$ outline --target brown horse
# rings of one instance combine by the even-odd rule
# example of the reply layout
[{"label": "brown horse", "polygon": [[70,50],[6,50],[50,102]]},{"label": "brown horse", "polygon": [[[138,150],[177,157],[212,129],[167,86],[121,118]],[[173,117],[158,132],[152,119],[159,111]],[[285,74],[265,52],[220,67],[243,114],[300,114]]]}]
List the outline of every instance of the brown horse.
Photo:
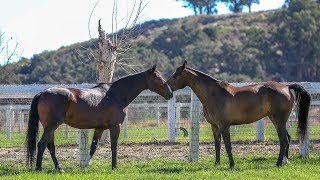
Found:
[{"label": "brown horse", "polygon": [[183,65],[177,68],[175,73],[167,82],[173,91],[184,88],[186,86],[191,87],[194,92],[202,103],[204,115],[206,119],[211,125],[215,142],[216,160],[215,164],[220,164],[221,134],[224,141],[231,168],[235,167],[232,155],[232,150],[230,138],[230,126],[235,125],[252,123],[264,117],[268,116],[276,128],[280,143],[280,153],[276,165],[281,166],[283,162],[287,161],[290,137],[286,129],[286,124],[294,103],[294,95],[290,90],[294,91],[299,102],[298,109],[298,134],[301,140],[305,137],[308,113],[311,99],[309,93],[301,86],[297,84],[286,85],[275,82],[268,82],[239,87],[235,87],[224,81],[220,81],[213,78],[208,75],[196,70],[186,67],[186,60]]},{"label": "brown horse", "polygon": [[112,158],[112,169],[116,168],[117,148],[117,144],[120,130],[120,126],[123,122],[126,114],[126,108],[143,90],[148,89],[157,93],[167,99],[172,98],[172,91],[159,72],[154,65],[152,68],[146,71],[125,77],[113,83],[110,88],[107,84],[100,84],[90,89],[61,88],[53,87],[37,94],[33,99],[31,106],[26,141],[27,139],[27,164],[32,166],[36,149],[36,139],[40,120],[44,130],[43,134],[38,144],[38,150],[36,164],[36,171],[41,171],[43,154],[46,146],[50,153],[56,169],[60,172],[63,172],[58,162],[55,154],[54,135],[55,130],[63,123],[79,129],[95,129],[90,152],[90,156],[86,159],[90,161],[96,149],[98,141],[106,128],[110,130]]}]

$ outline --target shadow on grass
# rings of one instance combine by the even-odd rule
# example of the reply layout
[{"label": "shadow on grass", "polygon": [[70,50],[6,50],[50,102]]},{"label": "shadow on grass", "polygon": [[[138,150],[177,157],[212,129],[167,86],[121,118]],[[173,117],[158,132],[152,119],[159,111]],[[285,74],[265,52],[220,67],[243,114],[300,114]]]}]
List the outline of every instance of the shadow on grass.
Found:
[{"label": "shadow on grass", "polygon": [[177,167],[169,167],[165,168],[159,168],[147,170],[146,172],[157,173],[164,174],[179,173],[183,170],[182,169]]}]

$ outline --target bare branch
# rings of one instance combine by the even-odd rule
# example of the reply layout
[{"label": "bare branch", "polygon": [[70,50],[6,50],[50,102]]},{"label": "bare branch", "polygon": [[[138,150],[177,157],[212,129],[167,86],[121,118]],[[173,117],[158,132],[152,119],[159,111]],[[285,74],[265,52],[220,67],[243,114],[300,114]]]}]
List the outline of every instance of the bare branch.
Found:
[{"label": "bare branch", "polygon": [[91,20],[93,13],[94,12],[96,7],[100,1],[101,0],[97,0],[97,1],[94,6],[90,14],[88,22],[88,30],[90,38],[91,39],[92,38],[91,34],[90,27]]},{"label": "bare branch", "polygon": [[117,64],[126,66],[131,67],[142,67],[145,65],[140,64],[142,65],[137,65],[129,64],[125,63],[117,62]]},{"label": "bare branch", "polygon": [[[140,16],[142,12],[146,6],[145,4],[144,6],[142,0],[139,0],[139,4],[137,10],[137,11],[134,18],[132,22],[130,23],[132,17],[130,17],[130,21],[129,19],[126,25],[124,29],[123,27],[123,31],[122,34],[123,34],[120,41],[118,45],[119,46],[121,47],[123,43],[125,43],[126,40],[130,38],[131,38],[131,37],[133,33],[136,29],[135,26],[136,26]],[[130,29],[128,32],[127,29]],[[134,11],[133,9],[132,12]],[[131,14],[130,16],[132,16]]]},{"label": "bare branch", "polygon": [[[9,64],[12,59],[15,58],[18,60],[20,58],[23,51],[24,50],[20,50],[19,41],[18,43],[17,38],[13,38],[12,36],[8,38],[5,37],[5,32],[0,31],[0,58],[4,61],[2,61],[4,64],[5,65]],[[13,43],[15,44],[12,44]]]}]

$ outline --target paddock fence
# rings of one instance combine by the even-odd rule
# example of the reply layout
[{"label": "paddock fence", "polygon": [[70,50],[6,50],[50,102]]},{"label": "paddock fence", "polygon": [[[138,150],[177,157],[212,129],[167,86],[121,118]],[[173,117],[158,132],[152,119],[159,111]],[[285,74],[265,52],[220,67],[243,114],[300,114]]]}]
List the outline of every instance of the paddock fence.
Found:
[{"label": "paddock fence", "polygon": [[[194,162],[203,157],[214,157],[214,146],[211,126],[206,121],[203,115],[201,103],[190,88],[186,88],[174,92],[174,97],[168,101],[153,92],[147,91],[142,92],[128,107],[128,113],[121,127],[121,133],[119,139],[119,159],[124,159],[128,158],[139,159],[169,158],[182,159]],[[81,84],[77,85],[0,85],[0,157],[3,161],[24,163],[24,159],[16,156],[23,156],[25,152],[24,147],[26,130],[28,122],[30,104],[32,99],[35,94],[49,87],[56,86],[66,87],[87,88],[95,86],[90,84]],[[266,153],[278,154],[279,149],[277,133],[271,122],[268,118],[263,118],[255,123],[242,125],[232,126],[230,130],[231,134],[232,146],[237,152],[257,154]],[[296,135],[297,121],[295,106],[287,123],[287,129],[292,138],[293,149],[289,151],[292,154],[299,154],[304,157],[308,157],[309,153],[320,151],[320,83],[315,83],[301,82],[300,84],[306,88],[312,97],[312,101],[310,109],[308,125],[308,131],[303,144],[299,142]],[[93,130],[79,130],[64,124],[57,129],[55,137],[55,142],[58,156],[65,160],[78,162],[80,166],[87,166],[86,158],[88,154],[93,134]],[[99,145],[95,157],[107,157],[103,160],[110,160],[111,154],[107,134]],[[231,83],[236,86],[240,86],[251,83]],[[40,136],[42,130],[40,127]]]}]

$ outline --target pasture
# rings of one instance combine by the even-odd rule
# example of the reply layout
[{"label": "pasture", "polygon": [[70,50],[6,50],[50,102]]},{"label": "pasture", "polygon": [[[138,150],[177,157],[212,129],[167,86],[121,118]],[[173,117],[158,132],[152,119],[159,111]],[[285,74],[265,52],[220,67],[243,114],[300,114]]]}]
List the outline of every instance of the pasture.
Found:
[{"label": "pasture", "polygon": [[[274,167],[279,149],[279,143],[276,131],[272,123],[268,120],[264,121],[263,142],[257,140],[258,129],[256,123],[236,126],[232,126],[230,130],[234,157],[235,157],[235,169],[230,170],[224,145],[222,144],[221,165],[215,167],[215,153],[211,127],[205,120],[199,111],[199,160],[193,163],[189,162],[189,145],[191,137],[192,121],[190,98],[190,94],[186,93],[185,97],[177,96],[177,102],[182,103],[176,110],[176,123],[188,131],[188,136],[184,136],[183,131],[175,132],[175,142],[169,142],[168,137],[170,133],[167,110],[168,103],[164,103],[156,97],[144,97],[147,101],[139,97],[137,104],[129,109],[127,125],[124,123],[121,127],[118,150],[118,169],[111,172],[111,155],[110,144],[99,145],[93,159],[91,166],[84,168],[79,168],[79,135],[77,129],[61,125],[55,135],[56,153],[62,167],[67,173],[59,175],[55,170],[48,150],[45,151],[43,163],[43,173],[37,173],[25,166],[25,137],[26,127],[18,126],[20,121],[17,115],[12,120],[10,138],[8,139],[7,129],[5,118],[2,119],[2,126],[0,130],[0,179],[40,179],[44,178],[65,179],[93,178],[132,179],[210,179],[214,178],[225,179],[263,179],[267,178],[288,179],[304,178],[315,179],[319,173],[320,151],[320,130],[319,111],[317,106],[312,107],[309,127],[309,138],[311,143],[309,147],[310,154],[308,159],[300,158],[299,145],[296,133],[297,123],[294,117],[287,124],[287,128],[292,138],[289,153],[289,164],[279,168]],[[27,112],[22,119],[26,125],[28,118]],[[89,130],[89,143],[91,143],[93,131]],[[41,127],[39,135],[43,134]],[[158,102],[146,104],[148,102]]]},{"label": "pasture", "polygon": [[202,158],[197,163],[192,163],[181,160],[168,160],[164,159],[142,160],[119,160],[119,169],[112,171],[110,168],[110,162],[100,162],[94,159],[92,166],[82,169],[73,163],[63,163],[63,166],[66,171],[66,174],[59,174],[54,171],[49,162],[44,162],[44,171],[41,173],[37,173],[29,170],[22,164],[0,164],[0,178],[3,179],[86,179],[169,179],[309,179],[319,179],[320,169],[320,153],[316,153],[311,155],[308,159],[303,159],[296,155],[292,157],[288,165],[280,168],[275,167],[274,162],[276,159],[276,155],[259,156],[255,155],[247,155],[243,156],[235,155],[235,159],[236,165],[235,169],[231,170],[230,171],[226,156],[222,156],[222,163],[220,166],[216,166],[212,157]]},{"label": "pasture", "polygon": [[[120,136],[118,154],[119,165],[117,170],[112,171],[110,167],[111,161],[111,155],[110,144],[99,146],[91,164],[88,168],[80,168],[78,165],[78,157],[79,149],[76,138],[76,130],[72,128],[69,129],[68,139],[65,138],[65,127],[62,126],[56,134],[57,156],[66,172],[65,174],[58,174],[54,168],[49,154],[47,150],[45,151],[43,173],[37,173],[25,167],[25,162],[24,141],[26,136],[22,133],[13,133],[10,140],[1,141],[0,148],[0,179],[41,179],[45,178],[62,179],[80,179],[87,178],[91,179],[96,178],[102,179],[106,178],[117,179],[209,179],[217,178],[220,179],[263,179],[267,178],[280,179],[317,179],[320,172],[320,145],[315,142],[311,144],[310,151],[310,157],[306,159],[301,158],[299,154],[299,146],[295,132],[296,126],[291,126],[291,132],[293,139],[289,150],[290,156],[289,164],[277,169],[274,163],[276,160],[279,147],[276,133],[274,127],[270,123],[266,123],[265,132],[265,142],[256,142],[256,128],[254,124],[248,125],[236,126],[233,134],[231,138],[233,142],[233,152],[236,164],[235,169],[229,170],[227,156],[223,145],[222,148],[221,165],[217,166],[214,163],[215,156],[212,133],[207,123],[201,123],[200,132],[199,161],[192,163],[188,161],[188,155],[189,151],[188,147],[189,137],[184,137],[182,133],[176,138],[177,143],[169,143],[167,140],[167,129],[163,123],[160,128],[150,127],[142,127],[138,128],[135,124],[128,127],[128,138],[124,138],[123,129]],[[320,126],[311,126],[310,135],[313,139],[320,139]],[[5,140],[5,133],[1,133],[1,138]],[[92,136],[92,131],[90,131],[90,139]]]}]

